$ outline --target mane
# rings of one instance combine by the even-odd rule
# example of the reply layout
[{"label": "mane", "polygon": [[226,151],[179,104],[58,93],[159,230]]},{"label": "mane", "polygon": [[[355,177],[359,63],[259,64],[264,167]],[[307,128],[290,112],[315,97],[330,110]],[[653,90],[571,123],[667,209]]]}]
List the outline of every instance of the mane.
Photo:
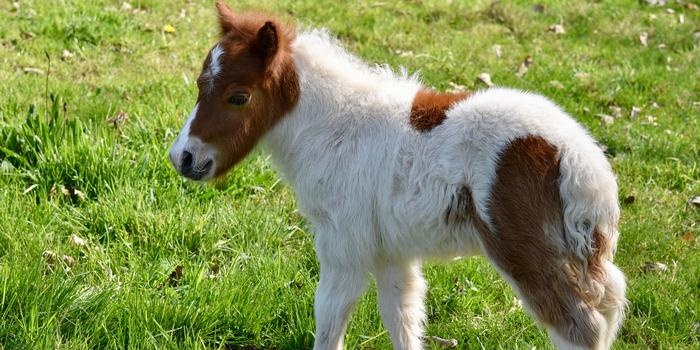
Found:
[{"label": "mane", "polygon": [[303,64],[310,66],[315,71],[334,81],[341,81],[349,85],[362,90],[368,89],[373,90],[401,87],[418,87],[422,84],[418,73],[409,74],[405,67],[399,67],[397,72],[387,64],[370,65],[358,57],[348,52],[339,41],[335,38],[325,29],[307,29],[300,32],[292,44],[294,56],[301,60]]}]

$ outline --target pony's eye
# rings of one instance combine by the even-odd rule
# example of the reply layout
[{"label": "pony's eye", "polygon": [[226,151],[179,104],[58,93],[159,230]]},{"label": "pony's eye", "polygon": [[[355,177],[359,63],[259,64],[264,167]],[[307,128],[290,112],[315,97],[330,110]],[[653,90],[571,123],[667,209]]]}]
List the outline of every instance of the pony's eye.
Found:
[{"label": "pony's eye", "polygon": [[236,106],[242,106],[247,104],[250,100],[250,95],[243,93],[237,93],[233,95],[228,99],[229,103]]}]

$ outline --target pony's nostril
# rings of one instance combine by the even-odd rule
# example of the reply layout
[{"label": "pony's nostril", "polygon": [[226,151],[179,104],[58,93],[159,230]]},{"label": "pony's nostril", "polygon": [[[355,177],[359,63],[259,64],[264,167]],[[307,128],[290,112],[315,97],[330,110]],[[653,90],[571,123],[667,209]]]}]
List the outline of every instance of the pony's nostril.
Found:
[{"label": "pony's nostril", "polygon": [[205,173],[209,171],[213,164],[213,160],[209,159],[203,166],[202,165],[201,172]]},{"label": "pony's nostril", "polygon": [[183,151],[181,166],[181,172],[184,173],[189,173],[192,169],[193,161],[193,157],[191,153],[187,151]]}]

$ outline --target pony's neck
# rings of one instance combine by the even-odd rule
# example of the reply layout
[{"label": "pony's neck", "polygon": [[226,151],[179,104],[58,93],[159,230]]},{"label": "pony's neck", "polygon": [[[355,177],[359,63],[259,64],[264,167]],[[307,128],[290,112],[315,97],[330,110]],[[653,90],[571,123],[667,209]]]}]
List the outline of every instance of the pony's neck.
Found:
[{"label": "pony's neck", "polygon": [[407,117],[413,98],[420,87],[417,76],[409,76],[402,70],[398,75],[387,66],[371,67],[346,51],[326,31],[314,30],[299,34],[292,46],[293,50],[292,55],[299,79],[301,95],[294,109],[279,122],[265,137],[265,142],[275,161],[288,179],[292,182],[307,158],[318,156],[320,152],[327,152],[332,138],[337,138],[344,133],[360,133],[358,124],[377,123],[377,127],[385,127],[399,123]]}]

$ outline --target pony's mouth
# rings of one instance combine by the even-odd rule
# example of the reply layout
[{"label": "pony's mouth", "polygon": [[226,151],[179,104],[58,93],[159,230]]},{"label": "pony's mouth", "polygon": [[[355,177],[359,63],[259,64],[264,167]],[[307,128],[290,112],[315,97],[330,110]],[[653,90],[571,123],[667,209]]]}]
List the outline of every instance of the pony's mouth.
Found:
[{"label": "pony's mouth", "polygon": [[190,170],[186,171],[182,170],[182,175],[193,180],[201,180],[205,178],[211,171],[213,167],[213,160],[210,159],[203,164],[199,167],[195,167]]}]

